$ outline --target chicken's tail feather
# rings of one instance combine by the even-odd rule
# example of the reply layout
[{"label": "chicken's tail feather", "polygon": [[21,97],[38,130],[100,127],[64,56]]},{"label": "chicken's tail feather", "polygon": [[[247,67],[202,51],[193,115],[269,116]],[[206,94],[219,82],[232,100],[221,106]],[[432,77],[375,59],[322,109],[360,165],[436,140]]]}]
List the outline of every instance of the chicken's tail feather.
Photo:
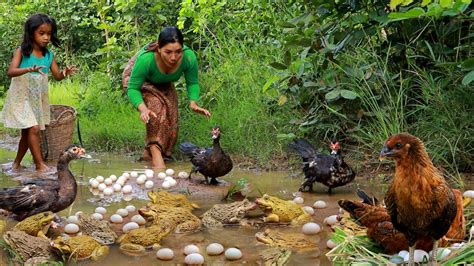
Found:
[{"label": "chicken's tail feather", "polygon": [[357,189],[357,194],[363,201],[363,203],[369,204],[374,206],[379,205],[379,201],[374,196],[370,196],[364,191],[360,189]]},{"label": "chicken's tail feather", "polygon": [[179,146],[180,151],[187,155],[187,156],[192,157],[193,157],[194,153],[199,147],[194,144],[190,142],[183,142],[185,143],[181,143]]},{"label": "chicken's tail feather", "polygon": [[309,143],[306,139],[297,139],[297,140],[290,142],[288,145],[289,148],[299,154],[302,159],[309,159],[313,158],[316,154],[316,151],[313,145]]}]

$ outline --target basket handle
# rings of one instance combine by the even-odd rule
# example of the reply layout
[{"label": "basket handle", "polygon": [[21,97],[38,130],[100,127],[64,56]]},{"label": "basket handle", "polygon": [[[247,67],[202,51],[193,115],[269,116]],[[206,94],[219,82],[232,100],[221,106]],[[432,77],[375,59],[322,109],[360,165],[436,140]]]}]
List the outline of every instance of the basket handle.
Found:
[{"label": "basket handle", "polygon": [[67,109],[62,112],[61,113],[57,118],[56,120],[59,121],[62,117],[64,115],[67,113],[71,113],[74,117],[76,112],[73,110]]}]

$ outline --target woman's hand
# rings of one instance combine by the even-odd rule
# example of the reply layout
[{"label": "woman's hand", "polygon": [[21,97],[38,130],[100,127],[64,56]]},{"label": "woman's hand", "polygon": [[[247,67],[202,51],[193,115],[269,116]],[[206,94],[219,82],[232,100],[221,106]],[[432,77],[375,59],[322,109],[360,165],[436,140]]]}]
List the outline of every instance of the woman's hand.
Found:
[{"label": "woman's hand", "polygon": [[148,123],[151,116],[155,117],[156,119],[157,115],[154,112],[147,108],[145,104],[144,103],[140,103],[142,104],[139,104],[138,109],[140,113],[140,118],[144,123]]},{"label": "woman's hand", "polygon": [[195,101],[190,101],[190,106],[189,104],[190,109],[197,113],[201,114],[207,117],[208,119],[211,115],[211,113],[206,109],[202,108],[197,105]]},{"label": "woman's hand", "polygon": [[44,68],[46,67],[42,65],[36,66],[38,65],[33,65],[32,67],[28,67],[27,70],[27,72],[37,72],[41,74],[41,75],[45,75],[45,73],[43,73],[40,69]]}]

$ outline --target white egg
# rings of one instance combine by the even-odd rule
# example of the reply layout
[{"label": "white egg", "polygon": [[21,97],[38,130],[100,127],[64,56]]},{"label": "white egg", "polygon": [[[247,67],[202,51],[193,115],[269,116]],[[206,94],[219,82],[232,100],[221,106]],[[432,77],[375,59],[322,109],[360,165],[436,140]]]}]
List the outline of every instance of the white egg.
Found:
[{"label": "white egg", "polygon": [[178,177],[184,179],[189,177],[189,174],[187,172],[183,171],[182,171],[178,173]]},{"label": "white egg", "polygon": [[102,191],[108,186],[106,184],[102,183],[100,183],[98,187],[99,192],[100,191]]},{"label": "white egg", "polygon": [[327,206],[326,202],[321,200],[316,201],[313,205],[313,207],[319,209],[326,208]]},{"label": "white egg", "polygon": [[463,195],[464,197],[468,197],[474,199],[474,190],[468,190],[464,192]]},{"label": "white egg", "polygon": [[124,180],[120,180],[120,179],[116,181],[116,185],[117,184],[121,186],[124,186],[125,185],[125,181]]},{"label": "white egg", "polygon": [[133,205],[129,205],[124,208],[129,212],[135,212],[136,211],[136,207]]},{"label": "white egg", "polygon": [[101,184],[96,180],[94,179],[91,183],[91,187],[94,188],[99,188],[97,187]]},{"label": "white egg", "polygon": [[212,256],[222,254],[220,253],[224,252],[224,248],[221,244],[217,243],[210,243],[206,248],[206,250],[207,254]]},{"label": "white egg", "polygon": [[313,208],[309,206],[304,206],[303,209],[306,213],[310,215],[314,215],[315,212]]},{"label": "white egg", "polygon": [[167,181],[174,180],[174,178],[170,176],[166,176],[164,179],[164,181]]},{"label": "white egg", "polygon": [[[437,253],[436,260],[439,261],[444,260],[451,252],[451,250],[447,248],[438,248]],[[432,255],[432,251],[430,251],[429,254],[430,258]]]},{"label": "white egg", "polygon": [[106,208],[102,207],[97,207],[95,210],[96,213],[105,214],[107,212]]},{"label": "white egg", "polygon": [[335,243],[330,239],[328,239],[326,244],[329,249],[332,249],[337,246],[336,243]]},{"label": "white egg", "polygon": [[107,178],[104,180],[104,184],[108,185],[108,186],[112,185],[113,181],[111,180],[113,179]]},{"label": "white egg", "polygon": [[98,189],[94,189],[94,188],[90,190],[93,195],[96,196],[100,194],[100,191]]},{"label": "white egg", "polygon": [[95,178],[90,178],[89,180],[89,184],[92,185],[92,182],[95,181]]},{"label": "white egg", "polygon": [[404,258],[406,254],[407,255],[409,252],[406,250],[401,250],[398,254],[399,257]]},{"label": "white egg", "polygon": [[225,252],[225,258],[229,260],[237,260],[241,258],[242,256],[242,254],[240,250],[236,248],[228,248]]},{"label": "white egg", "polygon": [[148,178],[152,178],[154,175],[154,171],[150,169],[146,169],[145,172],[144,171],[146,177]]},{"label": "white egg", "polygon": [[162,187],[165,189],[167,189],[171,187],[170,183],[166,181],[162,183]]},{"label": "white egg", "polygon": [[146,181],[146,176],[142,175],[144,176],[140,176],[136,179],[136,183],[140,185],[143,185]]},{"label": "white egg", "polygon": [[116,213],[117,214],[123,217],[129,216],[128,215],[128,210],[123,208],[121,208],[117,210]]},{"label": "white egg", "polygon": [[[414,262],[417,263],[423,262],[424,260],[429,261],[429,256],[427,252],[423,250],[420,250],[416,249],[414,253]],[[408,262],[409,256],[409,254],[406,254],[403,261]]]},{"label": "white egg", "polygon": [[171,249],[167,248],[160,248],[156,253],[156,257],[161,260],[172,260],[174,257],[174,253]]},{"label": "white egg", "polygon": [[177,183],[178,182],[174,179],[170,180],[168,182],[170,186],[171,187],[176,185]]},{"label": "white egg", "polygon": [[137,214],[137,215],[132,216],[131,221],[137,223],[139,225],[143,225],[147,222],[146,221],[141,215]]},{"label": "white egg", "polygon": [[117,176],[115,175],[110,175],[109,177],[114,183],[117,179]]},{"label": "white egg", "polygon": [[123,221],[123,219],[121,215],[117,214],[114,214],[110,216],[110,221],[113,223],[122,223]]},{"label": "white egg", "polygon": [[69,216],[66,220],[68,223],[72,223],[77,224],[79,223],[79,220],[77,215],[71,215],[73,216]]},{"label": "white egg", "polygon": [[125,195],[121,198],[125,201],[127,201],[127,202],[132,200],[133,198],[133,196],[131,195]]},{"label": "white egg", "polygon": [[321,227],[316,223],[311,222],[304,224],[302,228],[302,232],[307,235],[313,235],[319,233],[321,231]]},{"label": "white egg", "polygon": [[90,216],[93,218],[97,220],[101,220],[103,219],[103,215],[100,213],[94,213]]},{"label": "white egg", "polygon": [[159,173],[158,174],[158,178],[163,179],[167,176],[166,173],[162,172],[161,172]]},{"label": "white egg", "polygon": [[74,234],[78,232],[79,232],[79,226],[77,224],[71,223],[69,224],[68,224],[64,227],[64,231],[69,234]]},{"label": "white egg", "polygon": [[141,174],[137,177],[139,178],[143,178],[141,179],[147,180],[147,176],[145,174]]},{"label": "white egg", "polygon": [[339,219],[338,216],[339,215],[332,215],[324,219],[324,223],[328,224],[329,225],[333,225],[337,223]]},{"label": "white egg", "polygon": [[187,255],[184,260],[185,264],[197,265],[205,263],[204,262],[204,257],[200,254],[196,253],[192,253],[192,254]]},{"label": "white egg", "polygon": [[470,229],[470,238],[474,237],[474,225],[472,225]]},{"label": "white egg", "polygon": [[74,215],[78,217],[80,217],[78,216],[85,214],[81,211],[77,211]]},{"label": "white egg", "polygon": [[125,224],[122,229],[123,232],[126,233],[134,229],[138,229],[139,227],[139,225],[135,222],[129,222]]},{"label": "white egg", "polygon": [[301,197],[296,197],[293,199],[293,203],[294,202],[298,204],[303,204],[304,203],[304,199]]},{"label": "white egg", "polygon": [[166,175],[170,176],[174,175],[175,171],[173,169],[169,168],[170,169],[166,169],[165,174],[166,172]]},{"label": "white egg", "polygon": [[132,191],[132,186],[130,185],[125,185],[124,187],[123,185],[122,192],[126,194],[128,193],[131,193]]},{"label": "white egg", "polygon": [[127,179],[130,178],[130,174],[127,172],[125,172],[121,175]]},{"label": "white egg", "polygon": [[154,184],[153,181],[149,180],[145,182],[145,188],[149,189],[153,188]]},{"label": "white egg", "polygon": [[104,195],[109,196],[113,194],[114,190],[113,188],[108,187],[104,189],[103,192]]},{"label": "white egg", "polygon": [[95,179],[100,183],[104,182],[104,177],[102,176],[97,176]]},{"label": "white egg", "polygon": [[194,253],[199,253],[200,251],[199,247],[195,245],[191,244],[186,246],[185,246],[183,251],[185,255],[188,255]]},{"label": "white egg", "polygon": [[122,190],[122,186],[120,184],[116,183],[113,185],[113,190],[116,192],[120,192]]},{"label": "white egg", "polygon": [[131,171],[130,173],[130,177],[135,178],[139,177],[138,176],[138,172],[134,171]]}]

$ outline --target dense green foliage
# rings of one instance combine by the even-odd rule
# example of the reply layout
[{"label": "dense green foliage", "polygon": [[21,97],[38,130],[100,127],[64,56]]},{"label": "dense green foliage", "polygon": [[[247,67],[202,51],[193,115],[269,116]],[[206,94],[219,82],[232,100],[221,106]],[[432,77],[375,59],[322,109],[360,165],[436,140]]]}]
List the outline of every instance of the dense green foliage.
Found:
[{"label": "dense green foliage", "polygon": [[[453,175],[459,170],[472,170],[474,143],[473,114],[474,45],[474,13],[470,0],[436,1],[341,0],[337,1],[309,0],[304,1],[258,0],[253,1],[191,0],[173,1],[161,0],[135,1],[113,0],[18,1],[8,0],[0,4],[0,32],[4,42],[0,48],[1,68],[7,69],[13,48],[20,43],[23,22],[27,16],[36,12],[45,12],[57,19],[62,47],[56,51],[60,65],[77,63],[82,71],[70,82],[54,83],[51,98],[53,102],[65,103],[69,101],[78,107],[85,142],[99,150],[139,150],[142,145],[143,126],[120,88],[121,72],[128,59],[144,44],[155,39],[162,25],[177,25],[183,29],[187,44],[197,52],[200,61],[201,105],[209,108],[213,115],[209,121],[189,111],[182,81],[176,84],[180,94],[180,140],[190,140],[206,146],[209,142],[208,132],[211,125],[220,124],[223,128],[223,144],[230,152],[248,157],[263,165],[270,159],[284,155],[286,141],[297,136],[309,137],[315,143],[322,144],[335,137],[375,155],[389,134],[405,131],[415,134],[423,140],[436,162],[445,164]],[[8,80],[2,71],[0,75],[0,86],[8,87]],[[69,100],[57,96],[67,94]]]}]

